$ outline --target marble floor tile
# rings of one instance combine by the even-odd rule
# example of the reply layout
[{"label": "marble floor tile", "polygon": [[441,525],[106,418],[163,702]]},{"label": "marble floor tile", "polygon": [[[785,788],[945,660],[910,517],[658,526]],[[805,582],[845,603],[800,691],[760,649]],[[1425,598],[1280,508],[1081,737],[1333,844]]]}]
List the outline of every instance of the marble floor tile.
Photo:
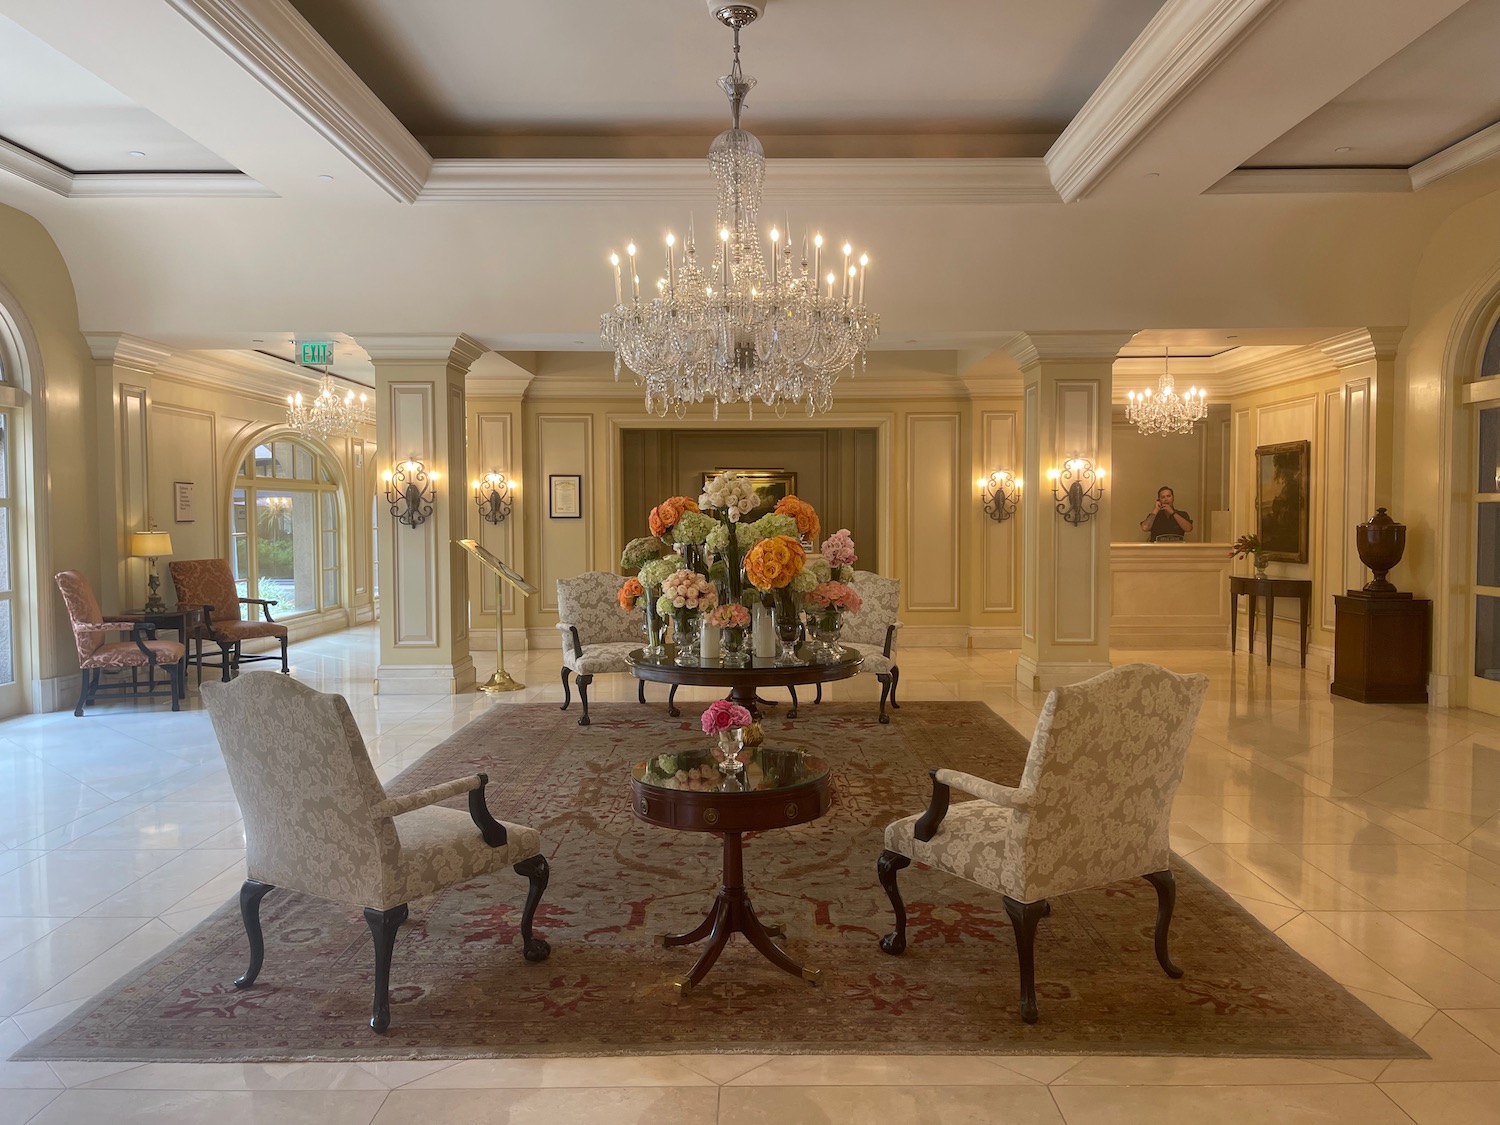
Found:
[{"label": "marble floor tile", "polygon": [[1054,1086],[1051,1090],[1068,1125],[1206,1125],[1211,1122],[1238,1125],[1326,1125],[1331,1122],[1357,1122],[1361,1125],[1412,1125],[1406,1113],[1377,1087],[1365,1084],[1324,1085],[1146,1086]]},{"label": "marble floor tile", "polygon": [[1312,918],[1408,986],[1425,1000],[1437,1007],[1500,1007],[1500,983],[1471,966],[1389,914],[1381,912],[1312,912]]},{"label": "marble floor tile", "polygon": [[1398,1083],[1381,1089],[1409,1115],[1415,1125],[1500,1125],[1500,1081],[1471,1082]]},{"label": "marble floor tile", "polygon": [[409,1090],[525,1088],[661,1087],[717,1085],[712,1081],[670,1056],[648,1056],[641,1058],[562,1058],[506,1059],[459,1061],[430,1075],[412,1080],[402,1088]]},{"label": "marble floor tile", "polygon": [[948,1056],[921,1056],[799,1055],[776,1057],[724,1085],[731,1086],[849,1086],[858,1087],[918,1085],[935,1086],[1034,1085],[1034,1080],[1004,1066],[1004,1057]]},{"label": "marble floor tile", "polygon": [[780,1125],[792,1122],[834,1125],[861,1125],[874,1121],[901,1122],[905,1125],[991,1125],[999,1121],[1011,1125],[1063,1125],[1064,1119],[1050,1091],[1043,1086],[963,1086],[726,1086],[721,1090],[718,1125]]},{"label": "marble floor tile", "polygon": [[388,1095],[386,1091],[211,1091],[70,1089],[57,1095],[27,1125],[80,1125],[104,1121],[112,1125],[274,1125],[370,1125]]},{"label": "marble floor tile", "polygon": [[1421,1082],[1500,1080],[1500,1054],[1444,1012],[1438,1012],[1412,1039],[1432,1057],[1428,1059],[1395,1059],[1380,1075],[1379,1082],[1383,1084],[1412,1081]]},{"label": "marble floor tile", "polygon": [[408,1125],[415,1121],[461,1122],[470,1125],[587,1125],[606,1122],[610,1125],[699,1125],[720,1120],[720,1088],[712,1085],[693,1086],[563,1089],[412,1090],[407,1088],[390,1091],[371,1125]]}]

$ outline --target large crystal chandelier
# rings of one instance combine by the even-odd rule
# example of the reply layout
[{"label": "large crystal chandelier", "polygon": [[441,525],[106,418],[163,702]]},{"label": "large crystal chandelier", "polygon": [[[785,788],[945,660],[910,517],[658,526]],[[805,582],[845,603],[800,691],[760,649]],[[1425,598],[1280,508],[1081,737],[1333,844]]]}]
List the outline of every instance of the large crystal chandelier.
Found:
[{"label": "large crystal chandelier", "polygon": [[1144,435],[1190,434],[1193,430],[1194,423],[1206,416],[1206,391],[1191,386],[1185,395],[1179,395],[1175,390],[1175,381],[1169,370],[1170,351],[1167,347],[1164,357],[1163,371],[1155,394],[1148,388],[1141,392],[1129,391],[1126,418]]},{"label": "large crystal chandelier", "polygon": [[804,403],[809,415],[832,408],[833,385],[843,371],[864,367],[866,348],[878,333],[878,318],[864,306],[864,276],[870,259],[844,243],[841,264],[830,246],[830,271],[824,274],[824,241],[820,233],[804,240],[798,257],[789,233],[773,226],[764,244],[758,226],[765,169],[763,146],[753,134],[740,128],[741,108],[756,80],[741,73],[739,30],[757,18],[761,5],[709,3],[714,15],[734,32],[734,58],[730,73],[718,81],[730,101],[733,125],[713,140],[708,160],[717,184],[717,243],[700,261],[691,222],[681,248],[672,232],[666,235],[665,272],[643,299],[634,242],[626,247],[626,280],[622,284],[620,256],[614,253],[615,305],[601,319],[602,341],[615,352],[615,378],[626,365],[645,389],[645,408],[654,414],[683,416],[691,404],[711,401],[716,420],[721,406],[759,401],[782,416],[793,403]]},{"label": "large crystal chandelier", "polygon": [[373,425],[375,421],[373,408],[365,393],[356,394],[352,389],[341,394],[331,374],[326,369],[322,374],[318,394],[308,402],[300,392],[288,395],[287,425],[296,431],[325,440],[335,437],[357,434],[360,428]]}]

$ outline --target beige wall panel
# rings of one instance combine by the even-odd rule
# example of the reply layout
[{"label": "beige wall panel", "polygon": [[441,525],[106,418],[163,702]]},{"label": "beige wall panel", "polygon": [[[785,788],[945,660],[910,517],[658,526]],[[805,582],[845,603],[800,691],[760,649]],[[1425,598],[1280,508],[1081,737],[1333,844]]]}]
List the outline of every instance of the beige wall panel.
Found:
[{"label": "beige wall panel", "polygon": [[903,588],[906,605],[913,610],[957,610],[959,602],[959,542],[958,483],[964,476],[959,460],[960,414],[909,415],[907,429],[907,447],[908,547]]},{"label": "beige wall panel", "polygon": [[[1016,607],[1016,571],[1015,562],[1018,520],[1014,517],[999,523],[983,514],[982,502],[980,506],[982,577],[981,607],[986,611],[1014,611]],[[996,470],[1004,470],[1023,480],[1023,488],[1035,489],[1035,481],[1025,481],[1018,442],[1018,415],[1013,412],[986,412],[982,417],[983,446],[980,475],[986,476]]]},{"label": "beige wall panel", "polygon": [[[1068,523],[1049,506],[1055,547],[1053,555],[1054,570],[1053,593],[1054,642],[1095,644],[1099,637],[1101,608],[1096,597],[1098,560],[1096,554],[1110,515],[1103,499],[1097,516],[1077,526]],[[1100,384],[1090,381],[1060,381],[1057,385],[1057,448],[1059,462],[1075,454],[1098,461],[1097,440]]]},{"label": "beige wall panel", "polygon": [[[1259,407],[1255,416],[1255,442],[1256,446],[1303,440],[1317,441],[1317,400],[1313,395],[1269,404]],[[1252,474],[1254,470],[1253,447],[1249,464]]]},{"label": "beige wall panel", "polygon": [[[396,523],[388,513],[384,518],[392,522],[393,573],[390,577],[393,596],[382,600],[394,614],[394,642],[396,646],[432,647],[438,644],[437,563],[431,536]],[[392,445],[391,464],[412,457],[431,464],[436,441],[433,396],[436,389],[432,383],[391,383],[390,400]],[[451,481],[439,481],[442,487],[451,487]]]},{"label": "beige wall panel", "polygon": [[[222,548],[216,444],[216,417],[210,412],[174,407],[153,400],[150,412],[151,461],[150,478],[150,508],[157,527],[171,535],[174,559],[221,558]],[[175,482],[191,482],[194,487],[194,521],[179,523],[175,521]],[[170,579],[164,576],[164,588],[170,586]]]},{"label": "beige wall panel", "polygon": [[455,540],[463,537],[471,507],[467,454],[467,423],[464,386],[460,383],[448,385],[446,465],[446,482],[440,482],[439,502],[446,504],[447,521],[439,519],[436,524],[437,533],[435,546],[440,566],[444,559],[449,569],[452,597],[450,612],[455,646],[459,652],[464,652],[469,631],[469,597],[468,568],[471,556],[455,545]]},{"label": "beige wall panel", "polygon": [[[1037,620],[1038,580],[1036,552],[1028,549],[1023,551],[1022,580],[1023,638],[1034,641],[1037,637]],[[1034,543],[1040,532],[1044,513],[1050,514],[1050,505],[1043,487],[1044,478],[1040,472],[1031,474],[1037,479],[1030,482],[1030,500],[1023,499],[1020,509],[1025,536]],[[1040,434],[1038,425],[1026,425],[1023,434],[1024,466],[1040,465]],[[1039,408],[1039,387],[1033,383],[1024,388],[1024,417],[1036,419]]]},{"label": "beige wall panel", "polygon": [[[149,509],[149,458],[147,393],[142,387],[120,386],[120,451],[121,463],[118,468],[122,481],[122,512],[126,533],[137,530],[148,530],[153,513]],[[128,552],[128,539],[123,545]]]},{"label": "beige wall panel", "polygon": [[[554,613],[557,609],[556,580],[597,569],[592,546],[594,522],[606,519],[607,489],[593,471],[592,458],[593,416],[585,414],[539,414],[538,419],[538,470],[535,490],[541,493],[536,502],[541,530],[539,567],[540,609]],[[549,517],[550,476],[556,474],[580,475],[583,479],[581,519]],[[604,569],[614,569],[612,558]]]},{"label": "beige wall panel", "polygon": [[1229,561],[1219,545],[1165,545],[1131,544],[1111,547],[1112,612],[1110,626],[1111,643],[1126,648],[1218,647],[1227,643]]},{"label": "beige wall panel", "polygon": [[[513,461],[512,418],[509,412],[479,412],[475,419],[475,441],[469,477],[476,479],[491,471],[503,472],[508,479],[516,477]],[[518,570],[523,569],[513,552],[515,515],[497,525],[481,517],[476,506],[469,508],[470,536],[498,557]],[[478,612],[492,616],[496,609],[496,578],[476,560],[470,560],[470,588],[478,592],[475,601]],[[514,613],[516,593],[508,584],[502,584],[501,607],[504,614]],[[518,489],[512,493],[513,511],[520,498]]]},{"label": "beige wall panel", "polygon": [[1323,595],[1312,608],[1312,620],[1330,631],[1334,626],[1334,606],[1332,595],[1343,592],[1342,577],[1344,568],[1343,543],[1336,529],[1343,524],[1347,466],[1345,443],[1345,414],[1342,388],[1324,392],[1322,436],[1314,445],[1312,460],[1313,479],[1329,482],[1324,490],[1323,521],[1310,526],[1310,560],[1316,567]]},{"label": "beige wall panel", "polygon": [[[1346,384],[1344,394],[1344,476],[1342,494],[1342,519],[1330,527],[1330,540],[1338,545],[1343,567],[1341,576],[1329,585],[1330,593],[1341,593],[1346,589],[1360,589],[1372,576],[1360,561],[1354,541],[1355,527],[1373,516],[1372,446],[1374,439],[1374,396],[1370,379],[1362,379]],[[1331,612],[1332,598],[1326,598],[1327,603]]]}]

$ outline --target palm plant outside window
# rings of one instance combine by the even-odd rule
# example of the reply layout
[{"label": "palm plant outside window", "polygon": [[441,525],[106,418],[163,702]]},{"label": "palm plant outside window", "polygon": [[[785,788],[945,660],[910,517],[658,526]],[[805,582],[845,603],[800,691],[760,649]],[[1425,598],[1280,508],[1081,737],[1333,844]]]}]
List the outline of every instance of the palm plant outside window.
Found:
[{"label": "palm plant outside window", "polygon": [[331,609],[341,605],[339,554],[339,510],[337,486],[322,457],[309,447],[288,437],[259,443],[240,465],[231,504],[232,551],[231,564],[241,596],[269,598],[280,603],[274,611],[277,619]]}]

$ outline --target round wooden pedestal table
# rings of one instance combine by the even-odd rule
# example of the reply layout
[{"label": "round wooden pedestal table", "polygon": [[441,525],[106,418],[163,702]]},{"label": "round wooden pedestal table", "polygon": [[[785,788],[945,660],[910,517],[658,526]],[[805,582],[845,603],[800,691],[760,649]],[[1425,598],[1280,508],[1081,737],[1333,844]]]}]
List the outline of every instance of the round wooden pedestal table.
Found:
[{"label": "round wooden pedestal table", "polygon": [[636,816],[645,823],[681,831],[713,832],[723,840],[722,881],[716,899],[702,922],[690,932],[660,936],[660,942],[667,947],[691,944],[707,938],[709,943],[689,972],[675,982],[680,994],[688,994],[707,974],[735,932],[743,934],[753,947],[780,969],[816,985],[820,971],[800,965],[771,940],[785,935],[781,927],[765,926],[756,915],[744,886],[742,834],[809,822],[821,817],[829,808],[829,769],[825,761],[798,750],[761,747],[751,751],[742,770],[705,781],[678,781],[677,775],[706,767],[718,774],[713,753],[708,749],[662,755],[638,764],[632,772],[632,805]]},{"label": "round wooden pedestal table", "polygon": [[[768,659],[754,659],[745,667],[724,667],[718,659],[687,665],[677,665],[675,647],[668,645],[660,657],[649,657],[643,649],[635,649],[625,657],[630,670],[639,680],[666,683],[675,686],[729,687],[729,700],[747,708],[757,720],[761,717],[758,689],[769,687],[789,687],[819,684],[851,678],[859,673],[863,661],[858,651],[848,646],[838,646],[836,659],[824,662],[814,661],[805,649],[798,650],[797,663],[780,664]],[[676,718],[679,712],[669,700],[669,714]],[[787,717],[796,718],[795,693],[794,705]]]}]

